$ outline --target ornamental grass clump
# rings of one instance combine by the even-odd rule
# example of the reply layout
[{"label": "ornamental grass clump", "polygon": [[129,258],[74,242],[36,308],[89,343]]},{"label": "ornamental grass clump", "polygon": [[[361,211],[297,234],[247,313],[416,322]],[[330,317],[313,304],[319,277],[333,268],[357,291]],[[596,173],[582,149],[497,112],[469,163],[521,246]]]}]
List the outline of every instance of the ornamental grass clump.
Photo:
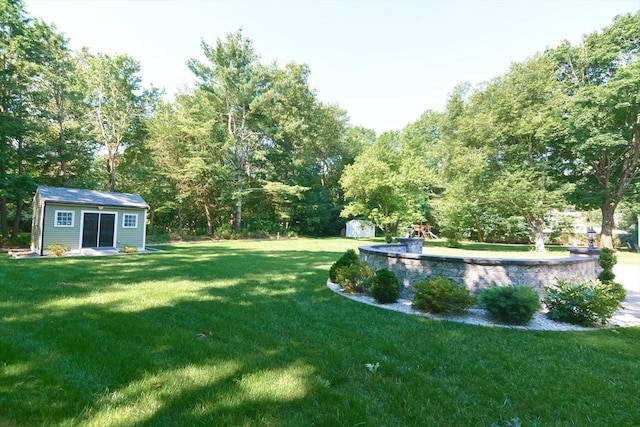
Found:
[{"label": "ornamental grass clump", "polygon": [[54,255],[59,257],[70,251],[71,249],[69,246],[58,243],[54,243],[56,244],[51,244],[47,246],[46,245],[46,250],[54,254]]},{"label": "ornamental grass clump", "polygon": [[523,325],[528,323],[536,312],[540,310],[541,306],[538,294],[534,289],[528,286],[498,286],[490,288],[484,289],[479,296],[479,302],[481,307],[488,311],[493,318],[502,323]]},{"label": "ornamental grass clump", "polygon": [[441,276],[431,276],[424,280],[418,281],[413,284],[415,291],[412,301],[412,307],[417,310],[424,311],[436,314],[461,314],[467,311],[467,309],[477,303],[477,299],[471,295],[467,288],[458,284],[452,280]]},{"label": "ornamental grass clump", "polygon": [[370,286],[370,294],[377,302],[382,304],[395,303],[398,299],[400,295],[400,284],[395,273],[388,269],[379,269],[374,275],[369,282]]},{"label": "ornamental grass clump", "polygon": [[575,283],[564,280],[558,280],[556,285],[546,288],[547,294],[544,302],[548,309],[547,317],[553,320],[584,326],[594,326],[598,324],[605,325],[616,311],[621,308],[621,304],[627,294],[623,286],[615,282],[603,283],[599,280],[592,280]]}]

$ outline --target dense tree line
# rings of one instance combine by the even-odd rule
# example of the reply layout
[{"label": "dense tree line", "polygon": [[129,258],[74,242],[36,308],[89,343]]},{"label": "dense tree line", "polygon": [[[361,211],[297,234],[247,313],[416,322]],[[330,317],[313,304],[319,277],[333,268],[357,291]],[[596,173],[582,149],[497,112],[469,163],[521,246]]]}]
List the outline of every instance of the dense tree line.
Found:
[{"label": "dense tree line", "polygon": [[37,184],[55,185],[140,193],[150,205],[150,233],[203,234],[224,237],[239,233],[300,233],[310,235],[337,235],[350,217],[370,218],[384,233],[392,234],[410,223],[428,222],[453,241],[465,237],[483,240],[504,240],[506,236],[531,239],[541,251],[551,209],[569,206],[601,212],[603,246],[610,246],[617,207],[640,205],[640,14],[617,17],[610,27],[584,37],[579,45],[564,43],[514,65],[502,75],[475,88],[465,84],[453,88],[444,112],[428,111],[401,130],[377,135],[371,130],[351,126],[345,110],[320,102],[308,82],[310,71],[306,64],[264,64],[241,31],[201,46],[205,60],[190,59],[186,65],[195,75],[198,85],[165,102],[156,88],[141,86],[139,62],[125,55],[69,51],[66,40],[50,25],[26,15],[22,0],[0,0],[0,228],[5,239],[29,228],[30,200]]}]

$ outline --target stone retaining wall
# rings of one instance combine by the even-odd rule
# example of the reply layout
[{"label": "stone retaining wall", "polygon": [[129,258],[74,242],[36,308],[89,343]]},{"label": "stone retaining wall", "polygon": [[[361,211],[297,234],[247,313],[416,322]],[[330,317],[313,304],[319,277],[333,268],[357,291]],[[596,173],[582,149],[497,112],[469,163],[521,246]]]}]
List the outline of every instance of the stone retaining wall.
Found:
[{"label": "stone retaining wall", "polygon": [[597,257],[573,256],[540,260],[536,259],[501,259],[446,256],[412,253],[407,253],[407,244],[387,244],[385,245],[359,246],[360,258],[369,264],[374,271],[387,268],[395,272],[402,285],[401,297],[411,299],[413,295],[412,283],[432,275],[447,277],[468,288],[472,293],[477,294],[484,288],[495,286],[516,285],[526,285],[534,287],[542,297],[545,286],[553,284],[558,279],[567,279],[583,281],[597,278]]}]

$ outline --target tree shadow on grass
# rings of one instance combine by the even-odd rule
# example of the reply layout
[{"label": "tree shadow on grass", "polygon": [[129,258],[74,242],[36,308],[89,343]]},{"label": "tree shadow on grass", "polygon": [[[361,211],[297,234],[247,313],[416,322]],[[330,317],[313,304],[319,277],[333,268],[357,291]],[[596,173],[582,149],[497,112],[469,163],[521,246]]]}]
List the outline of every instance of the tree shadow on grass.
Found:
[{"label": "tree shadow on grass", "polygon": [[[505,394],[513,398],[512,411],[525,421],[543,413],[542,422],[583,421],[592,414],[570,410],[598,405],[622,412],[634,407],[634,393],[617,393],[634,383],[627,376],[636,364],[628,345],[622,365],[608,366],[610,358],[622,358],[615,350],[604,360],[598,351],[620,338],[612,335],[589,335],[591,346],[577,345],[586,335],[565,333],[559,335],[506,330],[486,330],[471,326],[435,322],[354,303],[331,293],[325,285],[329,265],[340,255],[329,251],[262,251],[227,248],[211,253],[205,247],[154,256],[113,258],[113,264],[103,259],[52,260],[34,268],[5,273],[17,282],[1,285],[0,362],[0,420],[22,425],[99,424],[140,425],[306,425],[352,425],[362,422],[390,425],[420,425],[427,418],[435,424],[462,423],[465,414],[482,414],[481,425],[503,418]],[[593,387],[573,394],[576,378],[588,377]],[[365,364],[377,362],[383,366],[377,374],[366,370]],[[637,331],[624,332],[627,341],[637,340]]]}]

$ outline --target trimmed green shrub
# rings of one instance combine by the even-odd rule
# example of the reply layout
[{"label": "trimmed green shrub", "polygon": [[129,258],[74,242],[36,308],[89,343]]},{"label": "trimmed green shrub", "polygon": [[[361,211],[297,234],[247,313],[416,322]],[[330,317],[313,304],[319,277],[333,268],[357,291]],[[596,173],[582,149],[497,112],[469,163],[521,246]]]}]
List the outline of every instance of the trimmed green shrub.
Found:
[{"label": "trimmed green shrub", "polygon": [[471,295],[467,288],[458,284],[450,279],[439,276],[431,276],[424,280],[418,281],[413,284],[415,291],[412,301],[412,308],[437,314],[458,314],[463,313],[470,307],[477,303],[477,299]]},{"label": "trimmed green shrub", "polygon": [[493,318],[502,323],[514,324],[518,324],[522,325],[528,323],[532,318],[535,312],[539,310],[541,306],[538,294],[533,288],[524,285],[522,286],[498,286],[485,289],[480,293],[479,300],[481,306],[488,311]]},{"label": "trimmed green shrub", "polygon": [[617,262],[617,257],[614,250],[609,248],[602,248],[600,252],[599,259],[599,266],[606,270],[610,270],[614,267]]},{"label": "trimmed green shrub", "polygon": [[53,253],[56,256],[61,256],[65,253],[69,251],[70,251],[71,247],[58,243],[54,243],[56,244],[51,244],[47,246],[46,245],[46,250]]},{"label": "trimmed green shrub", "polygon": [[615,312],[621,307],[621,303],[627,294],[623,286],[615,282],[603,283],[598,280],[593,280],[575,283],[559,279],[555,286],[546,288],[547,294],[544,302],[549,311],[547,315],[550,319],[582,326],[594,326],[599,323],[605,325]]},{"label": "trimmed green shrub", "polygon": [[395,273],[387,268],[378,270],[370,280],[370,294],[376,301],[382,304],[393,303],[397,301],[400,295],[400,284]]},{"label": "trimmed green shrub", "polygon": [[615,275],[612,270],[604,269],[599,273],[597,277],[600,282],[604,283],[608,283],[613,282],[614,278],[615,280]]},{"label": "trimmed green shrub", "polygon": [[337,267],[335,274],[336,278],[334,283],[339,284],[344,291],[350,294],[357,293],[364,293],[371,278],[373,275],[371,268],[365,263],[359,260],[346,266]]},{"label": "trimmed green shrub", "polygon": [[360,261],[359,257],[354,249],[349,249],[331,266],[329,274],[330,280],[335,283],[337,283],[337,269],[341,267],[346,267],[352,264]]},{"label": "trimmed green shrub", "polygon": [[611,282],[615,279],[615,275],[612,270],[617,262],[617,257],[615,253],[612,249],[608,248],[602,248],[600,253],[598,262],[599,262],[600,267],[604,269],[599,273],[598,278],[602,283],[606,284]]}]

